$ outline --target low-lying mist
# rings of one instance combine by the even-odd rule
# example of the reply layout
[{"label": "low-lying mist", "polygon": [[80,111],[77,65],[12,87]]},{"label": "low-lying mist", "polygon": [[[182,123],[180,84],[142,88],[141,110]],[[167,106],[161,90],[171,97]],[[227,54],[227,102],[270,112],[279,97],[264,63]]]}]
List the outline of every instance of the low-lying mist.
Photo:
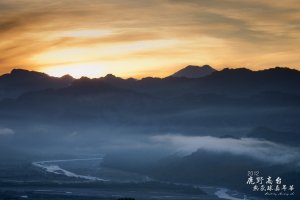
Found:
[{"label": "low-lying mist", "polygon": [[183,154],[189,154],[198,150],[203,150],[214,153],[230,153],[236,155],[245,155],[259,160],[271,164],[287,164],[296,162],[299,166],[300,149],[286,146],[263,140],[252,138],[243,138],[239,139],[227,138],[220,138],[208,136],[194,136],[172,135],[160,135],[150,138],[158,143],[162,143],[168,146],[174,148],[175,151],[179,151]]}]

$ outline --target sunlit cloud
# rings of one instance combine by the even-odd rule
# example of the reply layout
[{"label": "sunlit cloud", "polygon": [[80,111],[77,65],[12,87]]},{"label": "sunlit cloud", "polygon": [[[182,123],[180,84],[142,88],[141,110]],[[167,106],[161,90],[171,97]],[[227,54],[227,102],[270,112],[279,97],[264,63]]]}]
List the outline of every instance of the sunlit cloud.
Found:
[{"label": "sunlit cloud", "polygon": [[48,68],[47,68],[43,71],[46,71],[44,72],[52,76],[59,77],[68,74],[74,77],[75,78],[79,78],[83,76],[91,77],[94,78],[98,76],[102,76],[105,75],[105,68],[108,67],[104,65],[99,63],[84,63],[82,64],[78,63],[76,64],[72,64],[59,66]]},{"label": "sunlit cloud", "polygon": [[[148,76],[167,76],[188,64],[200,65],[208,64],[217,69],[221,69],[225,67],[247,67],[254,70],[258,70],[278,66],[282,66],[300,69],[299,47],[300,37],[300,28],[299,24],[300,16],[300,6],[296,0],[289,0],[282,2],[252,0],[248,1],[226,0],[207,1],[201,0],[174,0],[152,1],[117,0],[113,1],[103,0],[72,1],[68,0],[50,2],[43,0],[8,1],[0,0],[0,73],[6,73],[15,68],[22,68],[47,72],[51,69],[61,67],[72,70],[72,66],[81,66],[94,65],[103,66],[104,61],[110,63],[104,72],[117,73],[121,76],[134,76],[148,71],[154,73],[159,72],[159,74],[148,74]],[[120,70],[116,63],[126,66],[127,70]],[[82,68],[81,72],[84,74],[86,68]],[[157,68],[166,69],[164,73]],[[100,70],[98,76],[104,71]]]},{"label": "sunlit cloud", "polygon": [[[46,52],[31,58],[33,62],[39,64],[40,66],[44,66],[43,71],[53,76],[61,76],[65,74],[69,74],[76,78],[83,76],[93,77],[94,78],[106,75],[105,73],[114,73],[117,75],[121,75],[125,77],[129,76],[128,72],[135,73],[131,70],[138,70],[138,67],[142,66],[147,67],[159,66],[162,61],[158,61],[155,57],[151,59],[149,55],[139,58],[133,55],[145,50],[160,51],[161,48],[173,46],[179,43],[178,41],[168,40],[154,40],[150,41],[136,42],[117,44],[113,44],[102,46],[103,45],[94,46],[90,48],[74,48],[61,50],[57,50],[52,52]],[[64,63],[66,64],[59,64]]]},{"label": "sunlit cloud", "polygon": [[83,30],[79,31],[68,31],[61,34],[61,36],[74,37],[96,37],[109,35],[113,34],[113,31],[107,30]]}]

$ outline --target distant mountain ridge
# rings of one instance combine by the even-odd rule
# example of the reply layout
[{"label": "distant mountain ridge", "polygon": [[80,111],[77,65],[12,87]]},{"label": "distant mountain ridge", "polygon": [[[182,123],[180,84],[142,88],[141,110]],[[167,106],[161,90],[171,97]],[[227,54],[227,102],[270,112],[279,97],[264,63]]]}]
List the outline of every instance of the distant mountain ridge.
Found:
[{"label": "distant mountain ridge", "polygon": [[[249,97],[265,91],[276,91],[284,93],[296,94],[300,94],[300,72],[292,69],[278,67],[260,71],[253,71],[244,68],[234,69],[230,69],[226,68],[220,71],[215,71],[209,75],[198,78],[177,77],[171,76],[163,78],[158,78],[148,77],[138,80],[131,78],[125,79],[109,74],[104,77],[96,79],[91,79],[92,82],[105,83],[115,87],[131,90],[142,93],[147,93],[157,97],[178,97],[189,93],[197,95],[202,94],[211,94],[226,95],[234,97]],[[11,73],[0,76],[0,100],[6,98],[16,98],[25,92],[49,89],[54,89],[65,88],[71,85],[77,80],[68,75],[59,78],[53,77],[43,73],[18,69],[14,69]]]},{"label": "distant mountain ridge", "polygon": [[[226,95],[212,94],[186,94],[176,97],[156,97],[147,93],[138,92],[133,90],[116,87],[104,82],[100,79],[91,79],[85,77],[75,80],[69,87],[58,89],[49,89],[24,93],[16,99],[5,99],[0,102],[0,119],[13,118],[18,117],[26,120],[31,119],[40,120],[49,122],[53,120],[65,121],[88,122],[93,122],[99,125],[117,124],[122,125],[126,124],[130,125],[134,124],[138,126],[149,123],[156,126],[169,126],[177,129],[176,126],[183,127],[187,124],[194,126],[201,124],[207,126],[213,125],[218,126],[225,124],[237,124],[244,126],[249,123],[257,126],[263,121],[269,123],[268,116],[273,115],[277,108],[279,113],[277,119],[273,119],[274,123],[279,118],[281,119],[281,110],[291,109],[296,110],[300,108],[300,95],[271,91],[261,92],[255,95],[245,98],[230,97]],[[209,118],[204,114],[198,111],[204,109],[212,109]],[[247,120],[238,116],[242,113],[248,113]],[[264,110],[265,108],[266,112],[254,114],[253,110]],[[287,121],[287,125],[298,119],[295,114],[293,121]],[[192,112],[189,116],[184,116],[186,112]],[[223,113],[218,117],[218,112]],[[215,116],[218,120],[214,120]]]},{"label": "distant mountain ridge", "polygon": [[194,78],[198,78],[203,77],[209,75],[214,72],[216,71],[216,70],[212,68],[212,67],[208,65],[204,65],[201,67],[192,65],[188,65],[188,66],[180,70],[172,75],[174,77],[179,77]]},{"label": "distant mountain ridge", "polygon": [[89,119],[100,115],[107,111],[115,113],[118,113],[125,110],[130,112],[143,110],[148,101],[152,101],[152,96],[146,93],[142,93],[127,89],[119,88],[106,83],[99,79],[91,79],[83,76],[82,78],[74,80],[70,86],[64,88],[54,89],[51,88],[37,91],[31,91],[24,93],[16,99],[5,99],[0,102],[0,110],[10,113],[25,111],[22,113],[31,113],[32,115],[44,117],[49,119],[53,117],[57,118],[60,117],[65,119],[70,118],[77,118],[81,119],[84,118]]},{"label": "distant mountain ridge", "polygon": [[[54,78],[42,73],[17,70],[10,74],[1,76],[2,86],[8,86],[29,83],[30,87],[20,90],[16,90],[20,95],[15,98],[8,98],[0,100],[0,127],[12,129],[16,134],[8,136],[0,136],[4,145],[15,138],[29,146],[28,138],[36,137],[39,142],[51,143],[60,138],[60,132],[68,133],[81,132],[83,137],[85,133],[106,129],[107,133],[112,130],[121,131],[127,130],[140,134],[167,133],[180,133],[188,135],[200,135],[212,129],[224,129],[224,135],[235,128],[267,126],[275,130],[285,130],[299,133],[300,127],[299,123],[300,115],[300,71],[284,68],[276,68],[260,71],[253,71],[241,68],[242,69],[226,69],[214,72],[210,75],[199,78],[173,77],[157,78],[147,77],[140,80],[130,79],[123,79],[110,74],[104,77],[91,79],[86,77],[64,82],[64,78]],[[30,143],[30,146],[39,145],[38,143]],[[52,140],[52,134],[56,135]]]},{"label": "distant mountain ridge", "polygon": [[157,78],[149,77],[138,80],[127,80],[111,75],[99,78],[103,81],[117,87],[135,90],[141,92],[146,92],[155,96],[162,97],[166,96],[173,97],[177,97],[183,94],[190,93],[196,94],[209,93],[228,95],[238,97],[248,97],[264,91],[277,91],[287,93],[291,93],[300,94],[300,72],[296,70],[287,68],[276,67],[270,69],[258,71],[254,71],[244,68],[232,69],[226,68],[220,71],[216,71],[211,74],[204,77],[197,78],[175,77],[171,76],[163,78]]}]

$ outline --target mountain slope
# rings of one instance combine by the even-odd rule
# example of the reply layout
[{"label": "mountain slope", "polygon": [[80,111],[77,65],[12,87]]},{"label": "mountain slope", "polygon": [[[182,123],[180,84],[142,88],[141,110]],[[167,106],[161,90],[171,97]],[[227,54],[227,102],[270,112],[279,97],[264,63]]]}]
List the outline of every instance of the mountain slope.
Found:
[{"label": "mountain slope", "polygon": [[37,91],[31,91],[23,94],[15,100],[11,99],[3,100],[0,104],[0,110],[11,115],[15,113],[21,113],[20,115],[24,117],[28,115],[32,116],[37,115],[41,118],[50,118],[55,117],[67,119],[81,119],[88,120],[92,118],[96,118],[106,113],[115,113],[115,115],[122,112],[140,112],[146,108],[146,103],[151,103],[152,99],[151,95],[130,90],[118,88],[104,82],[99,79],[91,79],[84,77],[80,79],[76,80],[69,86],[65,88],[55,90],[53,89],[49,89]]},{"label": "mountain slope", "polygon": [[16,98],[20,95],[25,92],[32,91],[41,90],[49,88],[56,89],[66,87],[70,85],[74,80],[74,78],[68,75],[66,75],[60,78],[50,76],[44,73],[37,72],[20,69],[12,69],[11,73],[0,76],[0,100],[7,98]]},{"label": "mountain slope", "polygon": [[205,65],[201,67],[197,66],[190,65],[180,70],[172,75],[174,77],[179,77],[196,78],[203,77],[209,75],[214,72],[217,71],[208,65]]}]

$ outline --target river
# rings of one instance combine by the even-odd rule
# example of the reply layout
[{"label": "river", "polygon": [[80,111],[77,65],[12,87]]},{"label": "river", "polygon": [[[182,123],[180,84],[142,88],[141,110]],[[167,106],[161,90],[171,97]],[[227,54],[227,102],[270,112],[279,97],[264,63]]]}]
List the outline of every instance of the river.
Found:
[{"label": "river", "polygon": [[98,160],[102,160],[102,158],[88,158],[84,159],[77,159],[59,160],[41,161],[37,162],[33,162],[32,164],[37,167],[41,168],[46,171],[51,173],[60,174],[67,175],[65,176],[79,178],[96,181],[96,180],[103,181],[107,181],[107,180],[96,177],[83,175],[79,175],[66,170],[59,167],[58,165],[50,164],[50,165],[46,163],[68,162],[75,161],[85,161]]},{"label": "river", "polygon": [[[91,181],[111,181],[106,179],[93,176],[81,175],[74,173],[60,167],[57,163],[64,162],[68,162],[81,161],[79,162],[88,161],[95,161],[99,160],[100,161],[104,158],[100,157],[102,158],[93,158],[75,159],[55,160],[43,161],[33,162],[32,165],[41,168],[46,171],[52,173],[58,174],[62,174],[69,177],[73,177],[85,179]],[[229,189],[212,186],[196,186],[199,187],[206,192],[211,195],[215,195],[219,197],[220,199],[237,200],[248,200],[257,199],[255,198],[248,198],[244,195],[240,193],[231,191]],[[228,194],[229,190],[231,195]]]}]

